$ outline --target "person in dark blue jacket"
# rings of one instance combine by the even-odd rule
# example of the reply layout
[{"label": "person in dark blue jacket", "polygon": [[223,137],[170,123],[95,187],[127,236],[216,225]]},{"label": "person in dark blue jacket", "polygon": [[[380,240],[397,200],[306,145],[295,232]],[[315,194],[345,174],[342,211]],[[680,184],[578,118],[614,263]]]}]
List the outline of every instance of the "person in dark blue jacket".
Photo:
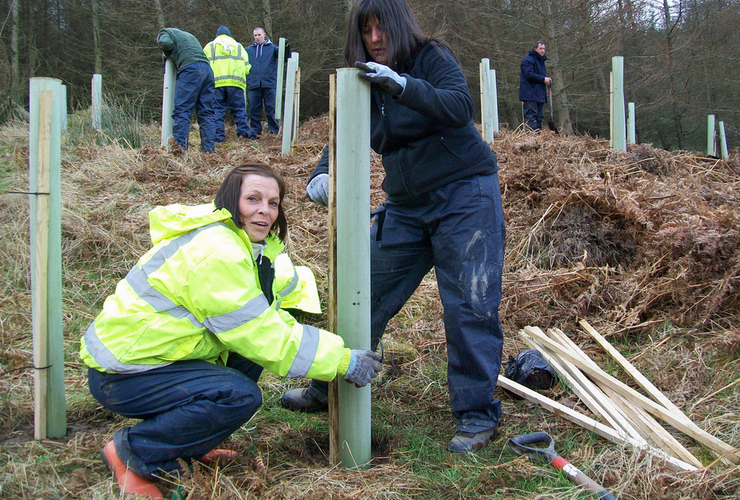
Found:
[{"label": "person in dark blue jacket", "polygon": [[[258,27],[253,30],[254,43],[246,48],[252,66],[247,80],[248,84],[247,90],[249,109],[251,135],[261,135],[262,129],[261,122],[263,103],[269,131],[276,136],[279,132],[279,124],[275,116],[277,73],[277,63],[279,55],[279,47],[271,42],[262,27]],[[285,60],[290,57],[290,47],[286,43]]]},{"label": "person in dark blue jacket", "polygon": [[541,41],[536,41],[527,56],[523,58],[521,65],[519,99],[523,102],[523,114],[525,123],[533,130],[541,130],[543,121],[544,105],[547,101],[547,95],[546,86],[551,85],[551,78],[547,77],[545,63],[547,59],[545,52],[546,44]]},{"label": "person in dark blue jacket", "polygon": [[[501,294],[505,230],[496,157],[473,123],[474,105],[463,72],[446,44],[422,33],[405,0],[356,0],[350,11],[344,47],[345,61],[364,70],[358,76],[372,83],[371,116],[371,146],[381,156],[386,175],[382,184],[387,199],[373,214],[371,237],[371,347],[375,349],[389,320],[398,313],[433,266],[443,306],[448,360],[448,383],[452,413],[456,420],[456,433],[448,445],[449,451],[465,453],[480,449],[493,438],[501,415],[500,401],[494,397],[502,356],[503,336],[498,312]],[[317,411],[327,407],[326,385],[313,381],[309,388],[288,390],[281,398],[281,405],[299,411]],[[307,186],[308,198],[324,206],[328,203],[328,154],[326,149]]]}]

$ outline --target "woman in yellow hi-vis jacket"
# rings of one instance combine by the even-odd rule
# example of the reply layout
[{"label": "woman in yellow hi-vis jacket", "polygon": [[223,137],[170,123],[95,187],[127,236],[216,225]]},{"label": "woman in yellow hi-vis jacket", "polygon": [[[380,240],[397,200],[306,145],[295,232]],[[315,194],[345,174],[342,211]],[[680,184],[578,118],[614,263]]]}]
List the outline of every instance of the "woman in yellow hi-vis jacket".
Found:
[{"label": "woman in yellow hi-vis jacket", "polygon": [[329,381],[339,375],[361,387],[370,382],[382,369],[379,356],[370,351],[346,349],[340,336],[297,322],[284,308],[296,308],[318,313],[318,298],[312,274],[306,268],[294,267],[283,250],[287,224],[282,205],[285,189],[281,177],[264,164],[246,164],[233,169],[224,180],[212,204],[196,206],[171,205],[150,211],[150,232],[154,246],[138,262],[106,300],[102,311],[82,336],[81,358],[89,367],[89,384],[92,395],[107,409],[127,417],[143,419],[139,424],[116,431],[103,451],[103,458],[124,491],[152,498],[163,498],[153,480],[159,472],[180,470],[179,460],[207,460],[233,452],[212,449],[250,419],[262,403],[261,392],[256,383],[263,367],[281,376],[314,378]]}]

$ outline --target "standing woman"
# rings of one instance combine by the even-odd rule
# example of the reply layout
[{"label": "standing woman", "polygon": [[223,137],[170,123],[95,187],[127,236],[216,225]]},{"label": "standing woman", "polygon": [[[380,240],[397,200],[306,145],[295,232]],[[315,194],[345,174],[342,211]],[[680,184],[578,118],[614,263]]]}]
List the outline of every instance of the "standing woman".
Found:
[{"label": "standing woman", "polygon": [[[451,452],[467,453],[482,448],[494,436],[501,414],[500,401],[493,397],[501,364],[503,337],[498,311],[501,293],[505,230],[495,156],[473,123],[474,104],[463,73],[447,44],[423,34],[405,0],[356,0],[349,13],[344,52],[346,63],[363,69],[359,76],[372,83],[371,146],[382,158],[385,174],[382,186],[387,195],[385,203],[375,211],[371,236],[372,346],[374,350],[389,320],[398,313],[430,269],[434,266],[443,307],[448,359],[448,382],[452,413],[456,420],[456,433],[447,446]],[[326,406],[326,385],[314,380],[309,388],[287,391],[280,400],[285,407],[302,411],[318,411]],[[307,186],[307,195],[315,202],[327,205],[328,153],[326,149]]]},{"label": "standing woman", "polygon": [[288,227],[282,205],[285,189],[281,177],[264,164],[245,164],[230,171],[212,203],[196,206],[171,205],[150,211],[150,230],[153,246],[117,286],[115,293],[106,299],[103,310],[85,332],[81,344],[81,358],[88,367],[90,392],[104,407],[125,417],[143,419],[135,425],[117,430],[102,451],[103,459],[115,476],[124,493],[134,493],[157,500],[163,497],[152,480],[163,473],[180,470],[179,460],[208,460],[218,456],[234,456],[234,451],[212,449],[252,417],[263,401],[257,382],[263,368],[285,377],[311,377],[328,382],[339,375],[361,387],[371,381],[382,368],[379,356],[369,351],[346,349],[340,336],[297,322],[284,308],[297,308],[317,312],[318,302],[313,276],[307,269],[294,267],[283,250]]}]

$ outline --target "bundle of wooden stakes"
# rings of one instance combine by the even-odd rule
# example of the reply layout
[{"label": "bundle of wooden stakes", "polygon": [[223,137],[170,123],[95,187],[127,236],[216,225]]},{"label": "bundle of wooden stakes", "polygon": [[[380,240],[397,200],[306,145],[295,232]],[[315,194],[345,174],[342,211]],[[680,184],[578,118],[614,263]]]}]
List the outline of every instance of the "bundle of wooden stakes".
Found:
[{"label": "bundle of wooden stakes", "polygon": [[719,460],[740,464],[740,449],[735,448],[708,433],[697,426],[587,322],[581,319],[580,325],[625,371],[648,396],[641,393],[605,372],[593,360],[559,329],[549,329],[546,335],[540,328],[528,326],[519,331],[520,338],[531,348],[539,350],[556,371],[562,380],[601,421],[591,418],[525,387],[503,376],[499,376],[499,385],[508,390],[538,404],[560,416],[592,431],[613,442],[641,450],[665,462],[666,466],[676,471],[693,471],[703,467],[703,463],[693,455],[654,418],[656,417],[700,443],[716,454]]}]

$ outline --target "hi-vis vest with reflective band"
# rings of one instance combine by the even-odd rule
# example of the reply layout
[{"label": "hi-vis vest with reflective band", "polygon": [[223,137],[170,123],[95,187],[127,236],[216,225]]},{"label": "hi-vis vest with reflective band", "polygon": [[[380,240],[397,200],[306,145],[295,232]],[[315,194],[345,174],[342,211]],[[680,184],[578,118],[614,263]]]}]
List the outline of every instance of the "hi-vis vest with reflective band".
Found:
[{"label": "hi-vis vest with reflective band", "polygon": [[247,75],[251,68],[248,55],[244,47],[228,35],[222,34],[217,37],[205,46],[204,52],[210,63],[214,76],[215,88],[230,86],[246,89]]},{"label": "hi-vis vest with reflective band", "polygon": [[154,245],[118,284],[115,293],[107,298],[101,312],[83,335],[80,358],[91,368],[110,373],[133,373],[145,371],[181,360],[199,359],[215,363],[224,363],[229,351],[238,353],[280,376],[314,378],[327,381],[346,372],[349,354],[340,337],[311,326],[299,324],[283,307],[292,307],[318,311],[318,299],[313,275],[306,269],[294,268],[287,255],[281,253],[284,245],[274,235],[267,238],[263,254],[275,264],[274,301],[269,305],[260,288],[257,266],[247,234],[235,226],[227,209],[215,210],[213,203],[194,207],[177,205],[156,208],[150,212],[150,231]]}]

